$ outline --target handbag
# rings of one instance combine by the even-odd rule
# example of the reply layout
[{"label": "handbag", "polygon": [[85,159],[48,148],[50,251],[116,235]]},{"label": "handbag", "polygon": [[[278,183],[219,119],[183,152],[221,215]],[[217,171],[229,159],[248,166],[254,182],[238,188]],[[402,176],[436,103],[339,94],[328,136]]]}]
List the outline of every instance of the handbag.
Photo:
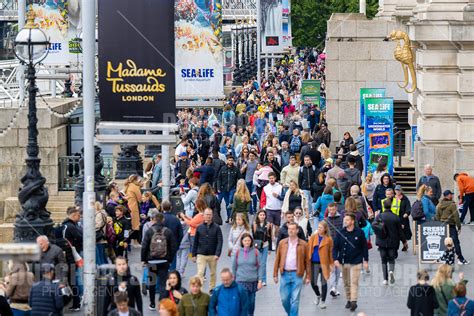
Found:
[{"label": "handbag", "polygon": [[255,248],[259,250],[263,248],[263,246],[264,242],[261,240],[254,240],[254,244]]}]

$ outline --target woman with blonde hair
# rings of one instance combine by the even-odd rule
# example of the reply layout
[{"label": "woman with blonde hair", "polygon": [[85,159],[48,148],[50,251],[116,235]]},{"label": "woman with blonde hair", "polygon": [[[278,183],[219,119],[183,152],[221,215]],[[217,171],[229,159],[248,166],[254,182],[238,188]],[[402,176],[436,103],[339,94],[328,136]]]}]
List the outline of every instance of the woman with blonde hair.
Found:
[{"label": "woman with blonde hair", "polygon": [[332,154],[329,148],[323,143],[318,147],[318,150],[321,154],[322,159],[325,160],[332,157]]},{"label": "woman with blonde hair", "polygon": [[101,265],[107,263],[106,248],[108,242],[106,236],[106,231],[107,217],[108,215],[104,209],[102,203],[96,200],[95,205],[95,220],[96,242],[96,264]]},{"label": "woman with blonde hair", "polygon": [[244,233],[248,233],[251,234],[251,229],[246,217],[241,213],[237,213],[233,224],[229,232],[228,241],[228,256],[230,257],[235,254],[235,252],[239,249],[241,245],[240,246],[241,239]]},{"label": "woman with blonde hair", "polygon": [[[316,296],[315,304],[319,306],[322,310],[326,308],[325,302],[327,294],[327,284],[329,280],[331,271],[334,267],[333,250],[333,241],[330,235],[329,227],[326,221],[322,221],[318,223],[317,230],[310,238],[307,245],[308,255],[307,264],[311,266],[311,285]],[[318,286],[318,279],[321,274],[321,293]]]},{"label": "woman with blonde hair", "polygon": [[368,203],[371,208],[374,209],[373,202],[374,194],[376,186],[376,185],[373,180],[373,175],[372,173],[368,173],[361,187],[362,192]]},{"label": "woman with blonde hair", "polygon": [[303,209],[305,217],[309,218],[308,207],[308,201],[306,196],[303,191],[299,188],[298,184],[294,180],[290,180],[289,188],[284,197],[282,208],[282,216],[289,211],[293,211],[297,208]]},{"label": "woman with blonde hair", "polygon": [[243,214],[248,221],[248,213],[250,210],[251,201],[250,193],[248,189],[244,179],[239,179],[237,183],[236,189],[233,202],[232,209],[233,214],[231,215],[234,221],[237,214]]},{"label": "woman with blonde hair", "polygon": [[[431,284],[435,290],[435,291],[439,306],[439,308],[435,310],[435,315],[447,315],[448,306],[448,302],[454,298],[454,294],[453,291],[456,284],[452,278],[453,270],[451,266],[447,264],[441,264],[438,268],[433,279],[432,278]],[[459,273],[460,282],[464,282],[464,277],[463,273]]]},{"label": "woman with blonde hair", "polygon": [[140,223],[139,204],[142,200],[142,196],[141,192],[142,182],[138,175],[130,175],[128,179],[125,182],[125,194],[127,201],[127,205],[130,212],[131,220],[131,233],[132,245],[136,246],[136,247],[140,245],[138,241],[139,235],[138,233],[140,229]]},{"label": "woman with blonde hair", "polygon": [[423,184],[424,185],[421,185],[417,192],[417,201],[421,201],[424,214],[424,218],[420,219],[417,219],[417,223],[421,224],[422,223],[433,219],[436,213],[436,207],[432,201],[433,192],[432,188]]}]

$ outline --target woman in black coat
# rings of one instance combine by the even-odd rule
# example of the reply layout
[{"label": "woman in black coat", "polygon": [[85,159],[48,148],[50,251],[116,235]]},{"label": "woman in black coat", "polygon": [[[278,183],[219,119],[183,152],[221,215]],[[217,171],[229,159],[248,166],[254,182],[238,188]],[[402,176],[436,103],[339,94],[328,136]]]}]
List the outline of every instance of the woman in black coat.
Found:
[{"label": "woman in black coat", "polygon": [[399,217],[401,221],[402,226],[405,237],[407,240],[411,240],[412,234],[410,224],[409,217],[411,213],[411,204],[409,200],[403,193],[400,186],[399,188],[398,184],[395,188],[395,197],[399,202],[400,200],[399,213]]},{"label": "woman in black coat", "polygon": [[174,270],[174,271],[169,272],[167,280],[165,289],[160,293],[160,300],[167,298],[171,299],[171,300],[177,304],[178,304],[184,294],[186,294],[189,292],[183,287],[182,286],[182,281],[180,273],[178,271]]},{"label": "woman in black coat", "polygon": [[386,173],[381,177],[381,183],[376,186],[373,198],[373,204],[375,208],[374,211],[382,211],[382,208],[381,201],[386,198],[386,194],[385,193],[388,188],[394,189],[394,186],[390,174]]}]

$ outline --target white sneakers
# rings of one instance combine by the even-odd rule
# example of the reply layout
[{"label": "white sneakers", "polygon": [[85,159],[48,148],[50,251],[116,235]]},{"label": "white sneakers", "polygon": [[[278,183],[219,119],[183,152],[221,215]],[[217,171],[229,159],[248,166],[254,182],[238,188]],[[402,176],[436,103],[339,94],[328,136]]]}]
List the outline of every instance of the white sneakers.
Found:
[{"label": "white sneakers", "polygon": [[314,302],[315,305],[319,305],[320,303],[320,296],[316,296],[316,300]]},{"label": "white sneakers", "polygon": [[383,285],[388,285],[388,281],[387,280],[383,280]]}]

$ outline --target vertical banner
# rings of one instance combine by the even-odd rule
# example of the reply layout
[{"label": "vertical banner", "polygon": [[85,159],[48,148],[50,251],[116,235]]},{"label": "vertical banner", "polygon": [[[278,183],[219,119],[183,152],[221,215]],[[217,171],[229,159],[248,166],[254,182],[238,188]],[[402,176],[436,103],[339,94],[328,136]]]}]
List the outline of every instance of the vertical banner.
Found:
[{"label": "vertical banner", "polygon": [[166,0],[141,0],[133,1],[125,0],[100,0],[99,5],[99,96],[101,121],[155,122],[168,122],[166,118],[176,113],[174,59],[174,5]]},{"label": "vertical banner", "polygon": [[364,126],[364,99],[367,98],[380,98],[385,97],[385,88],[361,88],[360,91],[360,126]]},{"label": "vertical banner", "polygon": [[221,42],[222,32],[222,11],[221,0],[208,1],[200,0],[175,0],[175,38],[176,60],[176,93],[178,98],[189,97],[205,98],[220,97],[224,96],[224,89],[223,76],[224,62],[223,47]]},{"label": "vertical banner", "polygon": [[[35,14],[35,25],[44,31],[50,42],[48,55],[43,62],[45,64],[69,64],[69,58],[68,43],[69,39],[68,0],[47,0],[45,1],[34,1],[32,4],[32,8]],[[71,27],[75,28],[75,25],[71,24]]]},{"label": "vertical banner", "polygon": [[262,53],[283,53],[286,48],[292,46],[290,8],[290,0],[260,0],[261,16],[258,20],[259,20],[261,24],[260,28],[261,32],[262,48]]},{"label": "vertical banner", "polygon": [[411,128],[411,137],[412,135],[411,144],[411,158],[414,158],[415,147],[415,143],[418,139],[418,135],[417,126],[415,125],[414,124]]},{"label": "vertical banner", "polygon": [[393,98],[365,98],[364,102],[365,110],[365,120],[364,124],[365,132],[365,154],[364,156],[366,169],[366,173],[373,173],[376,169],[379,163],[383,162],[386,163],[388,172],[393,176]]},{"label": "vertical banner", "polygon": [[302,101],[306,103],[309,103],[314,104],[319,106],[320,104],[320,80],[302,80],[302,86],[301,91]]}]

